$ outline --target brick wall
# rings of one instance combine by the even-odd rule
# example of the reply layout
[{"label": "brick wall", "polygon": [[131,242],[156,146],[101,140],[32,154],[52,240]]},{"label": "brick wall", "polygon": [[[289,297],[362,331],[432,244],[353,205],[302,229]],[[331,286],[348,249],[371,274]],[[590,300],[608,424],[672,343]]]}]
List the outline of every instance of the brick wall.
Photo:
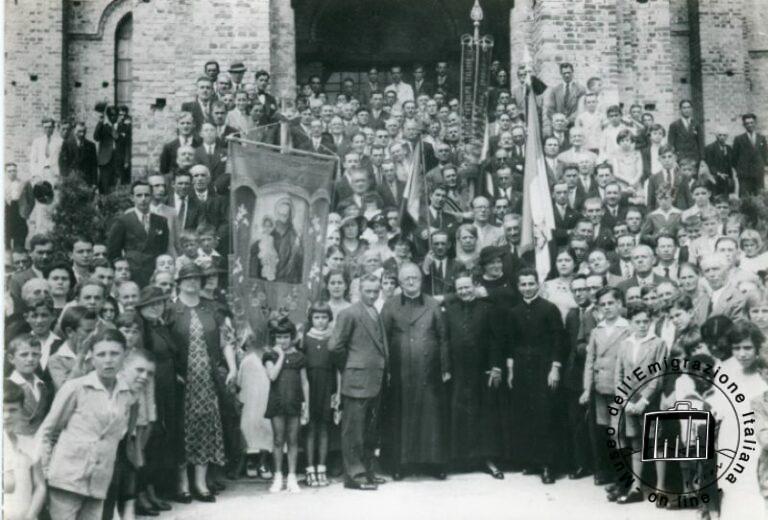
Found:
[{"label": "brick wall", "polygon": [[713,130],[716,125],[724,125],[733,131],[739,127],[739,117],[750,104],[747,89],[746,66],[747,51],[743,0],[700,0],[691,4],[697,4],[700,30],[701,74],[702,89],[701,94],[704,112],[704,121],[707,141],[713,139]]},{"label": "brick wall", "polygon": [[93,0],[86,2],[70,2],[67,14],[67,31],[66,35],[67,53],[66,67],[67,71],[66,85],[67,93],[66,111],[69,117],[86,122],[88,135],[91,140],[99,115],[94,109],[96,103],[103,101],[113,104],[115,97],[115,37],[118,25],[123,18],[131,13],[135,2],[131,0]]},{"label": "brick wall", "polygon": [[758,117],[758,125],[764,132],[768,127],[768,12],[764,0],[745,0],[745,18],[748,50],[747,63],[748,94],[750,98],[750,108]]},{"label": "brick wall", "polygon": [[[134,130],[133,161],[135,174],[148,165],[155,168],[163,143],[173,138],[176,118],[182,103],[194,99],[195,81],[203,72],[204,63],[211,59],[219,60],[223,71],[235,60],[243,60],[248,70],[245,81],[253,81],[253,73],[260,68],[270,70],[269,0],[236,1],[222,0],[154,0],[148,3],[139,3],[134,6],[133,66],[134,82],[133,94]],[[158,99],[164,99],[166,104],[163,109],[155,105]]]},{"label": "brick wall", "polygon": [[670,0],[670,59],[672,67],[673,104],[676,108],[683,99],[691,99],[690,43],[690,32],[687,0]]},{"label": "brick wall", "polygon": [[49,115],[59,120],[62,102],[63,26],[63,8],[61,0],[27,0],[20,2],[5,2],[5,71],[4,82],[5,104],[5,160],[17,162],[22,170],[28,165],[29,146],[33,138],[41,133],[41,118]]}]

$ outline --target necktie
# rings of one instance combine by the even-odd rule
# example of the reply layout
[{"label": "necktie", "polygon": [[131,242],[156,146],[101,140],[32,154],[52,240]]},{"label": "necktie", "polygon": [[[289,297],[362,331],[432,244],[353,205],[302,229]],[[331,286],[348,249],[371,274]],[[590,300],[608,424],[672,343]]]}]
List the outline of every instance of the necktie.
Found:
[{"label": "necktie", "polygon": [[186,214],[186,205],[187,203],[186,198],[182,198],[179,210],[179,221],[181,229],[184,229]]},{"label": "necktie", "polygon": [[665,180],[666,184],[671,186],[671,174],[669,170],[665,170]]},{"label": "necktie", "polygon": [[670,271],[669,267],[664,267],[664,276],[669,279],[670,277]]},{"label": "necktie", "polygon": [[564,98],[565,104],[567,104],[569,99],[570,93],[570,85],[569,83],[565,83],[565,89]]},{"label": "necktie", "polygon": [[48,158],[50,157],[50,146],[51,138],[52,137],[48,136],[46,141],[45,152],[45,157]]},{"label": "necktie", "polygon": [[142,223],[146,233],[150,232],[149,231],[149,215],[150,214],[146,213],[142,215]]}]

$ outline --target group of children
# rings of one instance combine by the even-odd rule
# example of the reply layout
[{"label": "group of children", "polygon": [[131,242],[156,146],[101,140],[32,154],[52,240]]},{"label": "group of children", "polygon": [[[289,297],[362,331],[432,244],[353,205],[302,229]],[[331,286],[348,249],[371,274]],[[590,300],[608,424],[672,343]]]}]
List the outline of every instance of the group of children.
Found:
[{"label": "group of children", "polygon": [[[674,327],[674,340],[669,344],[660,338],[661,323],[654,321],[654,314],[650,307],[641,302],[627,306],[625,318],[622,314],[622,295],[619,289],[606,287],[597,292],[594,312],[597,324],[591,333],[585,360],[583,404],[590,404],[598,429],[608,433],[602,439],[617,437],[629,455],[633,483],[628,488],[625,482],[615,482],[607,487],[607,500],[622,503],[644,501],[642,482],[653,482],[655,506],[662,508],[675,508],[686,502],[673,497],[699,497],[693,503],[699,508],[699,518],[744,518],[738,513],[768,506],[768,496],[765,492],[768,466],[768,417],[764,416],[759,420],[758,441],[762,447],[759,472],[755,463],[742,475],[740,485],[726,488],[721,496],[717,489],[718,468],[725,462],[722,454],[712,454],[706,459],[671,462],[660,456],[653,462],[654,470],[649,477],[643,463],[643,417],[646,412],[675,410],[679,403],[689,403],[690,409],[710,412],[716,424],[711,432],[700,429],[689,434],[686,421],[666,421],[648,440],[681,439],[680,451],[696,449],[696,438],[701,449],[708,435],[716,435],[715,451],[734,448],[738,443],[738,425],[725,395],[717,389],[711,377],[677,371],[666,371],[662,377],[634,377],[633,372],[639,369],[642,374],[657,362],[661,368],[676,363],[697,363],[701,366],[719,366],[752,402],[751,410],[768,410],[768,359],[763,346],[766,338],[754,322],[743,320],[732,322],[725,317],[712,318],[700,328],[696,323],[694,306],[690,296],[681,295],[673,302],[668,318]],[[607,483],[616,462],[609,459],[609,450],[604,448],[596,451],[596,476]],[[633,388],[621,406],[622,414],[611,414],[609,408],[616,405],[615,396],[622,396],[621,388]],[[765,505],[758,504],[761,494],[767,498]]]}]

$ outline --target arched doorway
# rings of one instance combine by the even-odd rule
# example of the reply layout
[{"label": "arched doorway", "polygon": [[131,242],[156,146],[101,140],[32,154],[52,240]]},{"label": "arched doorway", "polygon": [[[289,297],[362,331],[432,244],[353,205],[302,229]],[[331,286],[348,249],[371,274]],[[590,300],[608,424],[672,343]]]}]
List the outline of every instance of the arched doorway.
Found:
[{"label": "arched doorway", "polygon": [[[296,31],[297,80],[302,84],[313,74],[321,75],[328,94],[339,92],[343,78],[352,77],[359,86],[366,80],[366,72],[372,66],[377,66],[381,72],[396,64],[402,66],[408,74],[416,63],[424,64],[429,75],[438,61],[447,61],[454,74],[459,75],[460,35],[472,32],[472,24],[468,15],[475,0],[294,0]],[[496,41],[494,56],[505,64],[509,46],[509,0],[483,0],[482,5],[486,15],[481,29],[483,34],[492,34]]]},{"label": "arched doorway", "polygon": [[130,107],[131,103],[132,87],[132,45],[133,23],[132,14],[128,12],[120,21],[117,26],[115,33],[115,103],[117,106],[124,105]]}]

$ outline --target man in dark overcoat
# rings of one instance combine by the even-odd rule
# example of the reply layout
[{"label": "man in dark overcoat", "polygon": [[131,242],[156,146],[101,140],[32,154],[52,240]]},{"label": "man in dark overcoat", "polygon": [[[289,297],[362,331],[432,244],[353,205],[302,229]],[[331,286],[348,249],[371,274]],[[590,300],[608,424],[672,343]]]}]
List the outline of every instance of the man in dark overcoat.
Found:
[{"label": "man in dark overcoat", "polygon": [[450,378],[448,348],[442,311],[435,299],[422,293],[422,272],[416,264],[406,263],[400,267],[398,276],[402,294],[388,300],[382,310],[382,318],[389,346],[391,379],[385,400],[387,426],[383,436],[384,446],[383,452],[391,466],[393,476],[397,481],[403,477],[403,470],[411,470],[418,466],[427,468],[438,479],[445,479],[446,444],[445,431],[446,396],[444,383]]},{"label": "man in dark overcoat", "polygon": [[556,306],[539,295],[539,282],[536,270],[525,268],[518,272],[517,285],[524,302],[515,306],[509,313],[507,368],[507,385],[513,389],[513,410],[518,418],[515,439],[524,474],[541,474],[542,483],[547,484],[555,483],[552,471],[553,457],[553,413],[564,355],[566,337],[561,314]]},{"label": "man in dark overcoat", "polygon": [[465,271],[457,274],[455,281],[456,298],[450,298],[445,307],[446,339],[450,353],[452,371],[450,383],[450,458],[452,463],[463,464],[466,469],[481,466],[495,478],[503,480],[504,476],[494,463],[502,457],[501,433],[501,379],[503,362],[502,343],[504,338],[503,321],[494,318],[495,311],[491,302],[486,298],[477,298],[477,288],[470,273]]}]

